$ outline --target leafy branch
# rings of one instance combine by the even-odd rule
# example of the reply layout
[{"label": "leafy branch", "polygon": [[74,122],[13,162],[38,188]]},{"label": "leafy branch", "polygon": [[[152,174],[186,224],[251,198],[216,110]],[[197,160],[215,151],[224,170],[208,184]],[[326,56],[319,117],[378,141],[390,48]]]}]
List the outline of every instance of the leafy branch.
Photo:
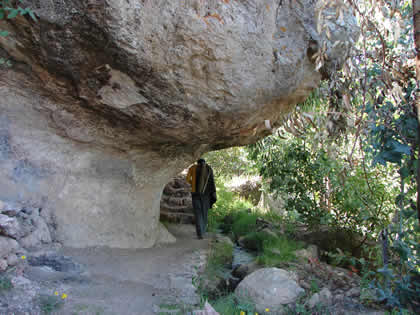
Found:
[{"label": "leafy branch", "polygon": [[[19,16],[29,15],[35,22],[37,19],[33,11],[29,7],[23,8],[20,6],[14,6],[15,1],[7,0],[0,0],[0,20],[9,20],[14,19]],[[10,61],[0,57],[0,66],[5,65],[9,67],[13,64]],[[5,37],[10,35],[10,31],[0,29],[0,37]],[[20,2],[22,1],[17,1]]]}]

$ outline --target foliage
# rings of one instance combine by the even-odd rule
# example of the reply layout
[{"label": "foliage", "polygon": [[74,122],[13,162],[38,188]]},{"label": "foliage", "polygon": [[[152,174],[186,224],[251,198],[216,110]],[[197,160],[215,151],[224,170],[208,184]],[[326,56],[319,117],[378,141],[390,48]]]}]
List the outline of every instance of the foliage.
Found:
[{"label": "foliage", "polygon": [[13,286],[9,278],[5,276],[0,276],[0,292],[5,291],[7,291],[13,288]]},{"label": "foliage", "polygon": [[[373,164],[392,165],[398,172],[399,195],[395,200],[395,212],[392,225],[383,230],[383,267],[378,270],[380,275],[375,283],[379,298],[391,307],[403,308],[412,306],[420,301],[415,298],[419,296],[419,227],[415,217],[416,212],[415,195],[419,188],[416,184],[416,176],[419,158],[418,119],[417,121],[416,94],[417,85],[414,70],[413,37],[412,12],[411,1],[384,1],[380,2],[353,1],[353,5],[361,20],[362,34],[360,45],[356,48],[360,55],[359,60],[353,60],[353,66],[345,81],[351,93],[360,98],[359,114],[363,119],[360,125],[363,148],[368,156],[372,158]],[[393,31],[389,32],[388,28],[391,24]]]},{"label": "foliage", "polygon": [[[357,232],[378,233],[389,220],[389,214],[394,210],[393,199],[397,196],[394,187],[387,185],[387,180],[390,171],[383,167],[368,170],[363,167],[363,162],[351,168],[338,157],[334,157],[327,148],[323,149],[318,148],[318,143],[306,141],[299,139],[284,139],[278,134],[263,140],[251,149],[251,154],[258,162],[261,174],[269,183],[269,191],[274,192],[279,196],[285,196],[285,208],[289,211],[296,211],[300,215],[299,219],[310,226],[318,226],[323,223],[334,227],[349,228]],[[367,184],[365,177],[378,179]],[[335,145],[336,150],[345,149]]]},{"label": "foliage", "polygon": [[284,262],[292,261],[296,260],[295,251],[303,248],[303,244],[300,243],[286,237],[281,236],[274,238],[269,238],[263,241],[262,253],[258,256],[257,261],[258,263],[267,267],[281,267]]},{"label": "foliage", "polygon": [[234,176],[248,175],[252,175],[256,174],[256,169],[255,169],[252,161],[247,158],[247,152],[245,148],[241,147],[232,147],[224,150],[214,151],[206,153],[203,157],[208,164],[212,166],[216,178],[231,178]]},{"label": "foliage", "polygon": [[233,248],[232,244],[225,242],[217,242],[212,245],[209,257],[207,263],[206,267],[206,271],[210,269],[215,270],[220,269],[225,267],[229,267],[232,262],[233,252]]},{"label": "foliage", "polygon": [[[20,1],[4,0],[0,0],[0,20],[7,19],[13,19],[17,17],[17,16],[21,16],[28,15],[35,21],[37,20],[33,11],[29,8],[23,8],[17,5]],[[10,67],[13,64],[8,60],[3,59],[5,58],[0,58],[0,66],[5,65]],[[0,29],[0,37],[4,37],[9,35],[8,31]]]},{"label": "foliage", "polygon": [[204,271],[199,272],[197,276],[193,278],[193,285],[195,286],[200,297],[201,306],[204,306],[205,300],[213,300],[225,295],[226,295],[226,287],[220,287],[220,282],[225,283],[229,277],[231,266],[233,259],[233,244],[223,241],[218,242],[214,241],[210,244],[210,251]]},{"label": "foliage", "polygon": [[240,211],[237,211],[237,212],[233,214],[233,220],[232,231],[236,238],[238,238],[245,235],[254,230],[255,230],[256,226],[256,222],[259,215],[258,213],[247,210],[243,211],[244,210]]},{"label": "foliage", "polygon": [[255,305],[252,303],[244,300],[237,297],[233,294],[231,294],[226,296],[222,297],[217,300],[212,302],[213,308],[221,315],[237,315],[250,314],[254,315],[256,312]]},{"label": "foliage", "polygon": [[[323,9],[337,4],[340,11],[343,7],[352,8],[357,15],[361,36],[353,48],[353,56],[347,60],[341,72],[329,73],[330,81],[326,83],[293,113],[286,118],[283,127],[272,137],[264,140],[251,148],[251,158],[256,161],[260,171],[270,184],[270,189],[286,197],[288,210],[296,210],[300,215],[300,219],[311,225],[326,224],[344,226],[368,235],[383,236],[382,258],[383,262],[376,284],[381,299],[391,307],[414,307],[417,282],[419,278],[419,229],[415,214],[420,213],[415,204],[415,196],[419,189],[416,179],[419,156],[419,147],[416,99],[417,83],[415,79],[412,13],[411,1],[353,0],[337,1],[325,0],[320,10],[318,30],[328,35],[328,24],[322,13]],[[325,50],[320,47],[315,62],[320,70],[327,59]]]},{"label": "foliage", "polygon": [[41,308],[41,311],[45,314],[49,314],[59,309],[64,305],[64,301],[58,296],[52,295],[40,295],[39,298],[39,304]]},{"label": "foliage", "polygon": [[[251,229],[251,231],[243,236],[240,240],[240,244],[247,249],[256,251],[261,252],[263,251],[263,246],[265,241],[274,239],[276,238],[272,235],[263,231],[252,231]],[[252,229],[255,229],[255,226],[252,226]]]},{"label": "foliage", "polygon": [[[217,201],[210,210],[208,218],[209,230],[213,231],[223,224],[224,218],[229,215],[250,209],[253,207],[251,203],[236,197],[234,193],[230,191],[228,191],[223,182],[222,178],[216,178]],[[230,231],[231,227],[228,228]]]}]

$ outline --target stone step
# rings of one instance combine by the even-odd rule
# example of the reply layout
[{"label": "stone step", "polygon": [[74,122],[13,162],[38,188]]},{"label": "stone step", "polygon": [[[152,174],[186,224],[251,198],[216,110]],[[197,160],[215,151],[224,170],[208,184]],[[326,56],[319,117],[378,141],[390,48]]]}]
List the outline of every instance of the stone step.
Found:
[{"label": "stone step", "polygon": [[162,195],[162,196],[161,200],[166,201],[172,201],[176,202],[181,201],[191,201],[192,199],[190,194],[186,196],[180,196],[182,197],[170,195]]},{"label": "stone step", "polygon": [[169,212],[165,211],[161,211],[160,216],[160,221],[164,221],[173,223],[186,224],[193,224],[195,223],[195,219],[193,214],[191,213]]},{"label": "stone step", "polygon": [[163,193],[164,195],[177,196],[181,196],[179,197],[191,195],[190,193],[192,188],[188,187],[175,188],[173,187],[168,185],[164,187]]},{"label": "stone step", "polygon": [[186,213],[193,213],[193,210],[192,205],[188,206],[173,206],[165,204],[161,204],[160,208],[162,212],[163,211],[169,212]]},{"label": "stone step", "polygon": [[161,206],[172,207],[192,207],[192,200],[190,199],[183,199],[167,198],[163,198],[161,201]]}]

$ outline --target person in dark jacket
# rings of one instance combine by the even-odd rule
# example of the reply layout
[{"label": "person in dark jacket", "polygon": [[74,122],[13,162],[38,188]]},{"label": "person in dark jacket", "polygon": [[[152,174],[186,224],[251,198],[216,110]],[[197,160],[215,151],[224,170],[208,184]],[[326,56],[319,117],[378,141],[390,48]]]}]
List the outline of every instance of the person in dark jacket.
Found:
[{"label": "person in dark jacket", "polygon": [[216,190],[212,168],[207,164],[204,159],[199,159],[196,164],[190,167],[186,179],[188,183],[190,183],[192,190],[192,202],[194,210],[197,238],[202,239],[206,231],[207,225],[208,210],[211,208],[216,201]]}]

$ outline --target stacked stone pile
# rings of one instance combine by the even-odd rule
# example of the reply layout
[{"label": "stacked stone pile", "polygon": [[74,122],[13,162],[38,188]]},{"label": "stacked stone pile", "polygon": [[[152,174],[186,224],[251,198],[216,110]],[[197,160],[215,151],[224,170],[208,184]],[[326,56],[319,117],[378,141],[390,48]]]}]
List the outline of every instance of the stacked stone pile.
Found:
[{"label": "stacked stone pile", "polygon": [[191,188],[189,184],[185,181],[185,175],[179,175],[171,180],[164,188],[161,200],[160,209],[160,220],[163,221],[176,223],[189,224],[194,224],[194,217],[191,196]]},{"label": "stacked stone pile", "polygon": [[19,261],[18,256],[29,250],[37,248],[44,244],[52,243],[50,231],[46,220],[43,216],[41,208],[31,207],[7,203],[0,200],[0,271],[6,270],[8,266],[15,266]]}]

